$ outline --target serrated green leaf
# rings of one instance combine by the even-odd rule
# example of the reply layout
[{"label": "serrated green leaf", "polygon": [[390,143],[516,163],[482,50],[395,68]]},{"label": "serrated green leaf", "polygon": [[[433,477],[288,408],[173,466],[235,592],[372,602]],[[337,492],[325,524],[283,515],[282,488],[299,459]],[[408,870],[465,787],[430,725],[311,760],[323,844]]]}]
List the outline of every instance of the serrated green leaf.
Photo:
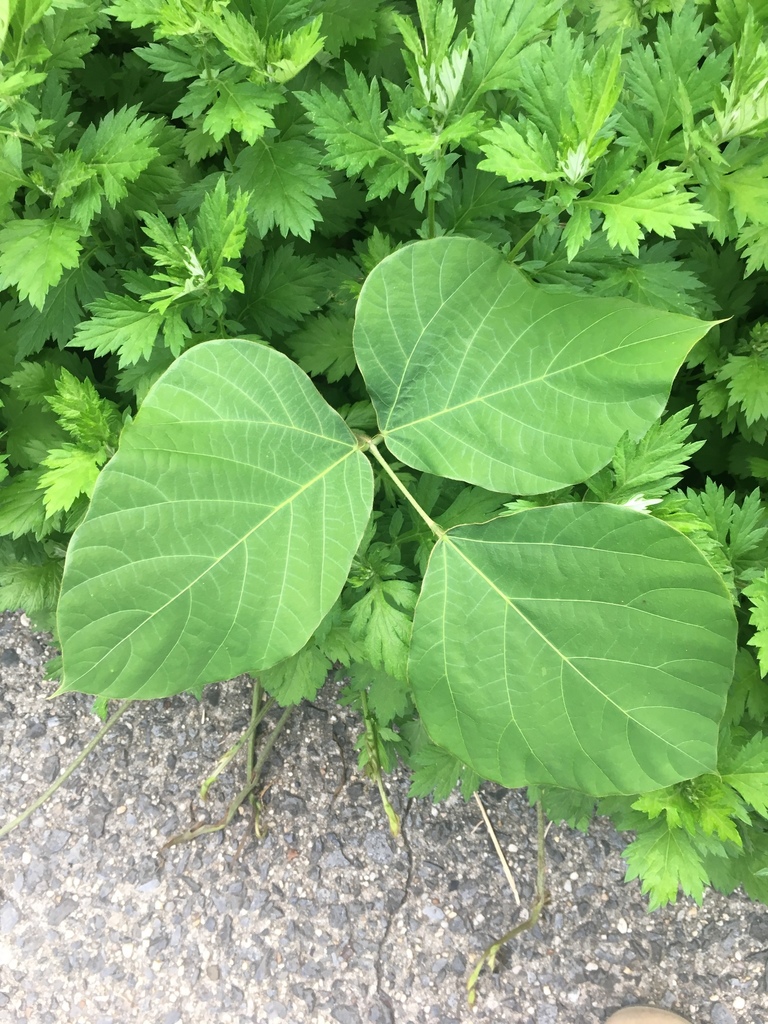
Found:
[{"label": "serrated green leaf", "polygon": [[13,565],[0,565],[0,606],[5,610],[23,609],[27,614],[35,615],[41,611],[55,608],[58,597],[62,576],[62,560],[46,558],[38,562],[20,561]]},{"label": "serrated green leaf", "polygon": [[62,448],[51,450],[41,464],[48,469],[40,478],[39,485],[44,492],[43,499],[47,515],[50,516],[57,512],[69,510],[80,495],[90,496],[93,492],[103,459],[98,457],[98,453],[83,449],[75,445],[67,445]]},{"label": "serrated green leaf", "polygon": [[337,599],[370,514],[373,474],[353,435],[296,366],[275,350],[240,340],[202,343],[185,352],[152,388],[133,422],[124,429],[118,452],[103,471],[85,519],[69,544],[58,623],[64,661],[62,691],[77,690],[109,696],[155,698],[249,671],[259,673],[298,652]]},{"label": "serrated green leaf", "polygon": [[703,899],[704,889],[709,879],[701,849],[694,839],[682,829],[669,828],[662,819],[648,825],[626,849],[623,855],[628,865],[625,881],[641,878],[641,891],[649,896],[649,911],[676,902],[680,888],[700,905]]},{"label": "serrated green leaf", "polygon": [[323,48],[337,58],[342,48],[361,39],[375,39],[379,23],[379,10],[382,0],[315,0],[312,10],[323,16],[321,29],[324,40]]},{"label": "serrated green leaf", "polygon": [[695,197],[681,187],[687,180],[687,175],[670,168],[660,169],[654,165],[645,168],[614,194],[598,193],[585,200],[589,207],[603,213],[605,231],[611,246],[625,249],[637,256],[639,252],[639,242],[647,230],[665,237],[675,237],[675,229],[690,228],[714,219],[695,203]]},{"label": "serrated green leaf", "polygon": [[139,176],[160,153],[154,142],[158,123],[150,118],[138,115],[139,107],[126,107],[107,113],[97,127],[91,124],[83,134],[78,144],[77,151],[83,163],[96,171],[107,202],[113,207],[128,194],[126,185],[136,180]]},{"label": "serrated green leaf", "polygon": [[729,403],[739,406],[749,425],[760,419],[768,419],[768,358],[763,354],[756,354],[746,356],[730,355],[715,377],[717,381],[726,382],[729,396]]},{"label": "serrated green leaf", "polygon": [[686,269],[686,263],[673,258],[677,244],[668,242],[659,242],[649,246],[641,246],[638,259],[626,254],[618,266],[609,266],[602,270],[599,279],[595,282],[594,291],[596,295],[625,297],[639,303],[690,316],[711,315],[714,305],[706,287],[695,273]]},{"label": "serrated green leaf", "polygon": [[493,90],[514,89],[518,81],[519,71],[519,55],[530,42],[535,39],[547,24],[553,20],[562,6],[562,0],[477,0],[474,9],[470,72],[468,90],[473,99]]},{"label": "serrated green leaf", "polygon": [[200,259],[214,276],[218,275],[224,262],[239,258],[245,245],[247,234],[247,210],[251,195],[246,193],[237,192],[231,201],[228,197],[225,176],[221,174],[214,189],[206,194],[198,213],[193,233],[200,246]]},{"label": "serrated green leaf", "polygon": [[736,625],[729,596],[718,574],[688,540],[666,524],[622,507],[583,503],[531,509],[478,526],[457,527],[439,540],[432,553],[415,614],[408,671],[417,706],[431,738],[487,777],[511,788],[536,783],[591,793],[639,793],[715,770],[718,727],[733,674]]},{"label": "serrated green leaf", "polygon": [[463,799],[468,799],[478,788],[480,780],[475,773],[448,751],[431,743],[426,743],[411,756],[410,762],[412,770],[409,798],[420,798],[431,796],[435,803],[447,799],[461,781]]},{"label": "serrated green leaf", "polygon": [[324,375],[329,382],[335,382],[351,374],[357,368],[353,346],[353,319],[336,313],[330,313],[308,319],[300,331],[286,338],[285,344],[289,352],[303,370],[311,376]]},{"label": "serrated green leaf", "polygon": [[249,209],[251,218],[262,235],[275,226],[283,236],[293,234],[309,240],[314,225],[320,218],[317,201],[334,195],[327,176],[319,167],[319,155],[313,147],[299,140],[262,139],[253,146],[242,151],[235,162],[236,169],[231,179],[234,186],[253,193],[254,197]]},{"label": "serrated green leaf", "polygon": [[359,661],[349,666],[348,673],[349,682],[344,692],[350,696],[364,691],[367,693],[368,705],[380,725],[386,725],[411,709],[410,690],[405,680],[391,675],[382,669]]},{"label": "serrated green leaf", "polygon": [[296,92],[313,124],[312,135],[324,143],[328,153],[328,163],[334,168],[345,171],[350,175],[362,175],[369,186],[368,198],[384,198],[396,189],[403,192],[414,177],[419,176],[391,140],[385,126],[388,116],[387,110],[382,110],[378,81],[374,77],[369,83],[364,75],[345,64],[347,87],[340,96],[322,84],[317,92]]},{"label": "serrated green leaf", "polygon": [[551,181],[560,177],[555,151],[547,137],[533,122],[522,117],[517,122],[505,121],[481,135],[484,142],[479,145],[486,158],[479,164],[479,169],[491,172],[504,177],[510,182],[523,181]]},{"label": "serrated green leaf", "polygon": [[59,424],[79,442],[95,450],[104,451],[114,443],[121,423],[121,417],[114,403],[102,398],[91,381],[87,379],[81,380],[62,366],[57,380],[54,394],[46,396],[46,402],[57,416]]},{"label": "serrated green leaf", "polygon": [[610,466],[587,481],[587,487],[597,500],[622,504],[641,496],[646,499],[661,498],[679,483],[692,455],[701,448],[704,442],[687,440],[696,425],[687,421],[692,409],[688,408],[652,425],[644,436],[637,442],[625,434],[618,443]]},{"label": "serrated green leaf", "polygon": [[313,700],[324,683],[332,666],[330,660],[320,651],[315,643],[310,641],[302,650],[271,668],[259,672],[260,681],[268,693],[283,707],[300,704],[304,700]]},{"label": "serrated green leaf", "polygon": [[163,322],[161,313],[149,309],[147,305],[126,295],[109,294],[89,305],[90,319],[83,321],[76,329],[69,346],[91,350],[96,357],[111,353],[119,354],[118,366],[122,368],[136,363],[143,359],[149,358]]},{"label": "serrated green leaf", "polygon": [[755,630],[754,635],[749,639],[748,643],[756,648],[761,674],[768,677],[768,569],[762,576],[744,588],[744,593],[751,603],[750,612],[750,622]]},{"label": "serrated green leaf", "polygon": [[218,142],[231,131],[237,131],[246,143],[252,145],[264,135],[265,131],[274,127],[274,119],[270,109],[279,99],[273,91],[247,81],[229,81],[220,78],[217,83],[217,98],[203,118],[202,129]]},{"label": "serrated green leaf", "polygon": [[671,19],[657,18],[654,25],[655,39],[648,45],[634,39],[627,59],[626,87],[621,105],[623,126],[630,141],[645,152],[650,162],[661,162],[682,155],[683,136],[680,130],[684,124],[686,106],[692,119],[710,108],[726,72],[729,54],[716,52],[710,43],[712,27],[702,25],[701,15],[693,4],[685,4],[675,11]]},{"label": "serrated green leaf", "polygon": [[743,799],[763,817],[768,819],[768,738],[758,732],[744,746],[727,750],[720,764],[720,770],[723,780],[735,789]]},{"label": "serrated green leaf", "polygon": [[15,285],[22,299],[28,299],[32,306],[42,309],[49,289],[61,280],[64,270],[78,266],[81,249],[79,228],[68,221],[50,218],[30,218],[7,222],[0,231],[0,287],[6,288]]},{"label": "serrated green leaf", "polygon": [[19,311],[18,338],[16,357],[22,359],[40,352],[51,338],[62,348],[71,340],[77,326],[85,317],[85,308],[103,295],[106,289],[106,281],[88,263],[81,261],[77,266],[65,270],[59,282],[47,292],[42,310],[21,307]]},{"label": "serrated green leaf", "polygon": [[595,810],[595,799],[582,793],[549,786],[545,787],[531,786],[528,790],[528,797],[531,804],[540,799],[547,819],[555,823],[565,822],[571,827],[583,832],[588,830],[594,818]]},{"label": "serrated green leaf", "polygon": [[392,579],[379,581],[350,609],[350,626],[353,637],[363,645],[367,659],[374,668],[380,668],[397,679],[405,680],[412,625],[412,616],[418,594],[417,589],[414,585],[405,581]]},{"label": "serrated green leaf", "polygon": [[3,481],[0,491],[0,535],[7,536],[17,539],[28,533],[40,539],[46,532],[45,526],[47,515],[39,485],[41,474],[41,470],[26,470]]},{"label": "serrated green leaf", "polygon": [[327,295],[326,276],[322,264],[310,255],[296,255],[292,242],[251,257],[248,261],[244,277],[244,299],[237,307],[237,314],[247,326],[267,339],[293,331],[298,323],[322,304]]}]

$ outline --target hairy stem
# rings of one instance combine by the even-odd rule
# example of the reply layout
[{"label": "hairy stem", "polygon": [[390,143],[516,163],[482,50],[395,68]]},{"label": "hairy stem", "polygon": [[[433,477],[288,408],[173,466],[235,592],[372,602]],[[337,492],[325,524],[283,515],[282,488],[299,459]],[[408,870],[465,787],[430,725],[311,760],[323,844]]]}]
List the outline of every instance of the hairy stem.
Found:
[{"label": "hairy stem", "polygon": [[527,920],[517,925],[487,947],[477,963],[467,983],[467,995],[469,1006],[474,1005],[476,997],[476,988],[480,973],[486,965],[493,971],[499,950],[508,942],[535,926],[547,901],[546,882],[545,827],[545,819],[541,801],[536,801],[537,821],[537,871],[535,887],[535,897]]},{"label": "hairy stem", "polygon": [[42,794],[23,812],[0,829],[0,838],[5,837],[34,813],[34,811],[47,801],[84,761],[134,702],[133,700],[126,700],[103,726],[92,740],[84,747],[80,753],[46,791]]}]

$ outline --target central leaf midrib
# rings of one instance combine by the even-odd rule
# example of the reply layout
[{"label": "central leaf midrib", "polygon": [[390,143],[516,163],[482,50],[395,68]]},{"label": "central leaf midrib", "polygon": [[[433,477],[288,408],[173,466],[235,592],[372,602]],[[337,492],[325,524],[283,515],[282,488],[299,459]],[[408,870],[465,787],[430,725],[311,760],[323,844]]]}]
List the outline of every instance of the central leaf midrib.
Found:
[{"label": "central leaf midrib", "polygon": [[[624,351],[637,345],[646,345],[650,342],[648,338],[643,338],[638,341],[617,346],[551,372],[546,372],[536,377],[527,379],[482,395],[475,396],[465,401],[449,407],[444,408],[391,428],[389,427],[381,431],[383,436],[390,436],[400,431],[406,430],[425,422],[430,422],[440,417],[470,406],[479,402],[485,402],[501,395],[505,395],[526,387],[550,380],[560,374],[570,372],[593,361],[605,358],[619,351]],[[658,341],[673,335],[655,337],[652,341]],[[389,419],[394,411],[393,406]]]}]

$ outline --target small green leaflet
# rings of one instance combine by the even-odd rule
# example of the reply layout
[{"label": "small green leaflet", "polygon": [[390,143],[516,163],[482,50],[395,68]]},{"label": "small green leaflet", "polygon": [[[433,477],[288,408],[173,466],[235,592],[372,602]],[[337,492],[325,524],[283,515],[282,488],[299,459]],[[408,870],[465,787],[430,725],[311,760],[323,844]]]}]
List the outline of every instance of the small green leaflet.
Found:
[{"label": "small green leaflet", "polygon": [[743,747],[727,750],[719,766],[723,780],[736,790],[742,798],[764,818],[768,818],[768,737],[758,733],[751,738]]},{"label": "small green leaflet", "polygon": [[750,623],[755,628],[755,632],[748,642],[756,649],[761,673],[764,677],[768,677],[768,569],[761,576],[744,589],[744,593],[751,602],[750,615]]},{"label": "small green leaflet", "polygon": [[551,181],[560,178],[556,154],[547,136],[531,121],[521,116],[516,123],[510,120],[503,121],[498,125],[482,134],[481,148],[486,157],[478,166],[480,170],[485,170],[504,177],[510,182],[527,181]]},{"label": "small green leaflet", "polygon": [[294,655],[271,668],[259,672],[260,681],[269,694],[283,707],[300,704],[304,700],[313,700],[322,686],[332,666],[330,661],[312,640]]},{"label": "small green leaflet", "polygon": [[455,788],[460,783],[462,797],[467,801],[479,787],[480,779],[476,773],[446,750],[431,743],[426,743],[413,754],[410,760],[410,766],[412,770],[409,798],[423,798],[431,795],[436,803],[448,798]]},{"label": "small green leaflet", "polygon": [[78,143],[77,152],[83,163],[97,174],[105,197],[112,208],[127,195],[126,184],[137,179],[160,152],[153,142],[159,127],[158,122],[146,117],[138,116],[139,106],[109,112],[96,127],[92,125],[87,128]]},{"label": "small green leaflet", "polygon": [[337,313],[330,313],[308,319],[301,330],[287,338],[285,344],[292,356],[306,373],[312,376],[322,375],[332,383],[352,374],[356,367],[353,345],[353,319]]},{"label": "small green leaflet", "polygon": [[691,411],[690,407],[662,421],[654,423],[639,441],[634,441],[625,434],[617,444],[611,464],[586,482],[590,492],[598,500],[622,504],[641,496],[648,499],[660,498],[679,483],[692,455],[701,448],[704,442],[691,442],[687,440],[696,425],[687,421]]},{"label": "small green leaflet", "polygon": [[477,0],[474,8],[473,23],[473,39],[471,49],[471,72],[469,78],[468,92],[474,99],[489,91],[514,88],[518,81],[518,56],[555,16],[563,4],[562,0]]},{"label": "small green leaflet", "polygon": [[294,250],[294,243],[290,242],[262,253],[256,253],[248,259],[244,275],[244,299],[235,306],[238,316],[252,322],[259,333],[268,340],[292,332],[307,315],[322,305],[327,293],[325,266],[310,255],[297,255]]},{"label": "small green leaflet", "polygon": [[317,151],[307,143],[296,139],[280,140],[268,134],[254,145],[242,151],[235,161],[236,170],[231,179],[233,185],[254,194],[248,211],[259,232],[263,235],[275,226],[284,237],[292,233],[309,241],[314,224],[321,218],[316,201],[334,196],[327,177],[318,167]]},{"label": "small green leaflet", "polygon": [[408,582],[394,579],[377,581],[368,593],[352,606],[350,614],[351,635],[362,643],[368,660],[376,668],[380,668],[397,679],[405,679],[412,624],[412,614],[418,595],[417,586]]},{"label": "small green leaflet", "polygon": [[397,717],[406,714],[412,707],[409,687],[403,679],[392,676],[384,670],[362,662],[349,665],[348,676],[349,682],[343,693],[342,703],[350,702],[360,691],[366,691],[370,710],[374,713],[380,726],[391,722]]},{"label": "small green leaflet", "polygon": [[79,228],[67,220],[48,218],[30,218],[7,222],[0,231],[0,289],[16,285],[21,299],[26,299],[38,309],[42,309],[48,290],[61,280],[64,270],[78,266],[81,249]]},{"label": "small green leaflet", "polygon": [[68,511],[81,494],[90,496],[93,492],[103,459],[99,459],[98,454],[92,451],[83,449],[75,445],[67,445],[63,448],[50,451],[42,464],[47,470],[40,478],[39,485],[44,491],[44,502],[47,515],[50,516],[59,511]]},{"label": "small green leaflet", "polygon": [[24,471],[3,482],[0,492],[0,535],[7,536],[17,539],[27,532],[39,539],[46,532],[45,523],[47,517],[39,486],[42,473],[39,469]]},{"label": "small green leaflet", "polygon": [[0,565],[0,607],[9,610],[23,609],[29,614],[33,615],[38,612],[55,606],[62,577],[62,559],[45,558],[38,562],[29,562],[21,561],[11,565]]},{"label": "small green leaflet", "polygon": [[149,358],[163,322],[162,313],[150,310],[146,303],[141,302],[127,295],[109,294],[89,305],[90,319],[81,321],[69,346],[92,350],[95,356],[115,353],[119,355],[118,364],[120,368],[137,363],[141,359]]},{"label": "small green leaflet", "polygon": [[639,252],[639,243],[647,230],[662,236],[675,237],[676,228],[689,228],[714,219],[696,204],[694,195],[681,188],[688,179],[688,175],[670,168],[660,168],[651,164],[621,186],[616,191],[596,189],[593,194],[579,202],[602,213],[604,217],[603,229],[611,246],[625,249],[637,256]]},{"label": "small green leaflet", "polygon": [[700,905],[703,899],[704,889],[709,880],[703,857],[704,851],[698,842],[683,829],[669,827],[662,818],[644,829],[623,853],[628,865],[625,881],[630,881],[637,878],[642,880],[641,891],[649,896],[649,911],[676,901],[680,888]]},{"label": "small green leaflet", "polygon": [[376,77],[369,82],[349,64],[345,65],[347,87],[340,96],[322,84],[317,92],[298,92],[297,96],[304,106],[313,124],[312,134],[326,145],[329,165],[353,175],[362,175],[368,186],[368,198],[384,198],[395,189],[403,192],[417,173],[393,143],[385,127],[388,116],[387,110],[382,110],[380,92]]}]

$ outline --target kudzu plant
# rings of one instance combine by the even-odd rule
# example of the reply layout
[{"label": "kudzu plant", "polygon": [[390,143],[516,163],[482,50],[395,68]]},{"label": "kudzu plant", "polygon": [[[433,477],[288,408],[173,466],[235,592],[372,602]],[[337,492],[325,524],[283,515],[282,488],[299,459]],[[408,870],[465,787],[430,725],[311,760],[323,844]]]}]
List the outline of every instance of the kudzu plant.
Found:
[{"label": "kudzu plant", "polygon": [[470,795],[483,778],[523,787],[550,819],[585,828],[596,810],[635,835],[624,854],[654,908],[684,893],[700,901],[708,884],[768,902],[768,516],[760,489],[768,479],[768,339],[764,298],[768,276],[768,7],[744,0],[357,0],[10,0],[0,14],[0,609],[22,608],[63,647],[62,689],[94,693],[101,713],[110,697],[151,699],[250,671],[255,677],[251,726],[203,784],[200,795],[246,742],[249,797],[275,733],[253,754],[254,731],[270,709],[312,699],[331,673],[344,682],[338,698],[360,712],[359,764],[376,782],[393,830],[399,826],[382,778],[396,763],[408,765],[412,797]]},{"label": "kudzu plant", "polygon": [[[737,621],[724,579],[684,533],[632,506],[574,500],[479,519],[470,508],[450,529],[433,519],[397,472],[399,466],[454,480],[499,497],[555,492],[589,479],[608,464],[621,437],[643,435],[661,415],[676,371],[711,324],[624,300],[558,293],[532,284],[497,251],[476,240],[456,236],[416,242],[387,257],[370,273],[358,300],[354,332],[354,354],[375,411],[376,430],[353,430],[287,356],[250,340],[212,340],[189,349],[156,381],[97,482],[89,510],[69,545],[58,612],[64,671],[59,692],[77,690],[108,698],[158,698],[248,672],[265,679],[282,663],[299,673],[301,652],[331,650],[344,615],[338,603],[371,518],[375,486],[392,486],[433,536],[408,643],[406,676],[421,722],[432,741],[480,776],[510,787],[550,785],[598,797],[647,792],[716,771],[719,727],[733,675]],[[396,578],[373,614],[407,608],[416,585]],[[397,672],[384,650],[368,654],[374,668]]]}]

